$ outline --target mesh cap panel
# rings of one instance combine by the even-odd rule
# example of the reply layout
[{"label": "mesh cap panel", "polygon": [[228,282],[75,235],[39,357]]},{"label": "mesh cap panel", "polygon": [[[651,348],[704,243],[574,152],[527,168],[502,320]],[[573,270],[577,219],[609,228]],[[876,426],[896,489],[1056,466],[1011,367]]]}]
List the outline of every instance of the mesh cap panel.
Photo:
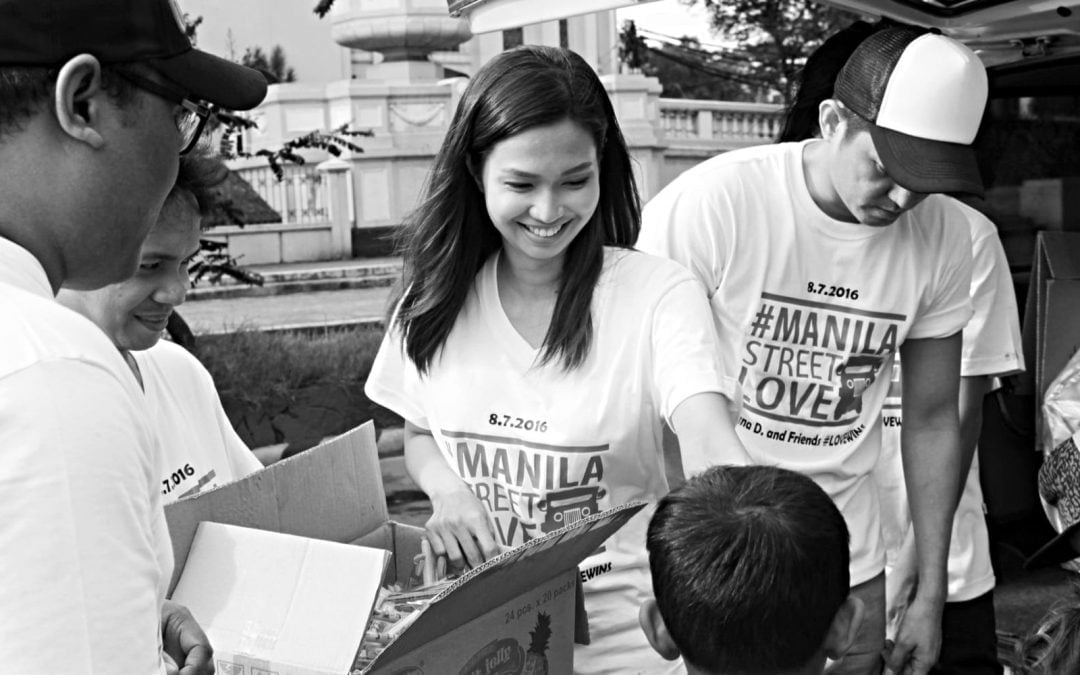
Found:
[{"label": "mesh cap panel", "polygon": [[907,46],[926,31],[912,28],[902,27],[883,30],[868,37],[856,50],[848,60],[837,77],[834,89],[834,97],[859,116],[871,122],[876,121],[888,82],[896,65]]}]

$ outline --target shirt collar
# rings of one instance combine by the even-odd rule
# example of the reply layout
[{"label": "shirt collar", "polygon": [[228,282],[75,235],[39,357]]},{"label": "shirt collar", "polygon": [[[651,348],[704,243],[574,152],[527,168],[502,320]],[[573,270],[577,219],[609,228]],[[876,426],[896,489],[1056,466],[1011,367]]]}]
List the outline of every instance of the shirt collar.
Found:
[{"label": "shirt collar", "polygon": [[30,252],[21,246],[0,236],[0,283],[11,285],[48,299],[54,299],[54,294],[43,266]]}]

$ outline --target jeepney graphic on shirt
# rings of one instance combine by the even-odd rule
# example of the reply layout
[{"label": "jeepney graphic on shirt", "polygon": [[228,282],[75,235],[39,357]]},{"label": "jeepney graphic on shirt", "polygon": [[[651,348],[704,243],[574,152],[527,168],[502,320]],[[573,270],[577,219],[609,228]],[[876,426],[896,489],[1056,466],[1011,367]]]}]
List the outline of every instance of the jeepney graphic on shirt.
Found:
[{"label": "jeepney graphic on shirt", "polygon": [[833,303],[763,292],[760,301],[747,330],[740,359],[740,380],[743,396],[739,426],[745,430],[768,439],[793,445],[828,446],[852,443],[866,431],[867,423],[862,420],[864,398],[875,384],[887,387],[891,365],[906,319],[902,314],[871,311]]},{"label": "jeepney graphic on shirt", "polygon": [[506,436],[442,430],[440,434],[447,459],[491,515],[501,545],[513,547],[612,507],[604,481],[604,459],[610,448],[608,444],[584,446],[565,446],[533,442]]}]

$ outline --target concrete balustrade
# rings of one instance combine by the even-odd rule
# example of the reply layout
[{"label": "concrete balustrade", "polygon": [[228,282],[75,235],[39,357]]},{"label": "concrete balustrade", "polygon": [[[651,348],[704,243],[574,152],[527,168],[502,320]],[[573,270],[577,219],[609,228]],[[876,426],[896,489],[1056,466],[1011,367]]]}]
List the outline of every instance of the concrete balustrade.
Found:
[{"label": "concrete balustrade", "polygon": [[[374,136],[354,139],[364,152],[347,152],[320,171],[315,165],[329,157],[323,152],[303,152],[309,163],[303,167],[287,166],[284,181],[277,183],[262,160],[238,160],[232,165],[283,218],[285,225],[213,230],[214,237],[227,236],[231,252],[243,251],[247,262],[278,262],[388,255],[395,231],[415,205],[466,81],[462,77],[445,80],[392,84],[362,80],[339,81],[322,86],[287,84],[272,86],[265,102],[253,113],[260,126],[247,136],[248,151],[278,147],[288,139],[316,130],[329,130],[347,123],[351,128],[370,130]],[[632,153],[643,199],[647,200],[681,172],[717,153],[745,146],[771,142],[778,133],[783,111],[776,105],[660,98],[660,82],[639,73],[612,73],[601,75]]]}]

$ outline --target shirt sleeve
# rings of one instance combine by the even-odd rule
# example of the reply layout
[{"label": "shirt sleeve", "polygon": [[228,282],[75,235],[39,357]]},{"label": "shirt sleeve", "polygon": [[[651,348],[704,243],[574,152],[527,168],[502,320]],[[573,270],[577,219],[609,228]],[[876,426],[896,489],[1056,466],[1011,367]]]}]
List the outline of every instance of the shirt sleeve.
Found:
[{"label": "shirt sleeve", "polygon": [[663,190],[647,204],[642,213],[642,228],[636,247],[641,251],[676,261],[691,272],[700,281],[710,299],[718,289],[724,274],[724,254],[729,248],[725,229],[731,225],[728,210],[715,200],[721,196],[703,189],[697,189],[677,181]]},{"label": "shirt sleeve", "polygon": [[156,478],[157,448],[141,410],[110,373],[95,365],[71,360],[43,362],[0,379],[0,495],[0,566],[8,582],[0,584],[0,661],[5,672],[153,673],[160,672],[160,590],[170,571],[162,569],[160,537],[164,526]]},{"label": "shirt sleeve", "polygon": [[940,219],[937,225],[940,238],[926,244],[926,256],[936,268],[929,271],[934,281],[908,334],[907,339],[942,338],[948,337],[964,329],[972,315],[972,305],[970,296],[972,275],[972,248],[969,222],[956,211],[945,208],[946,215]]},{"label": "shirt sleeve", "polygon": [[421,403],[422,399],[419,383],[419,374],[415,366],[405,353],[399,331],[390,328],[384,337],[365,384],[364,391],[368,398],[378,404],[393,411],[416,426],[427,429],[429,424]]},{"label": "shirt sleeve", "polygon": [[672,412],[686,399],[696,394],[708,392],[720,393],[733,401],[736,384],[733,378],[724,376],[720,360],[720,348],[710,307],[700,284],[694,279],[687,278],[674,284],[661,298],[654,313],[652,325],[653,373],[661,415],[669,421]]},{"label": "shirt sleeve", "polygon": [[961,369],[961,376],[1002,376],[1022,371],[1024,367],[1017,303],[1007,259],[995,228],[981,213],[973,212],[971,217],[986,221],[973,239],[973,262],[971,292],[974,314],[964,330]]}]

